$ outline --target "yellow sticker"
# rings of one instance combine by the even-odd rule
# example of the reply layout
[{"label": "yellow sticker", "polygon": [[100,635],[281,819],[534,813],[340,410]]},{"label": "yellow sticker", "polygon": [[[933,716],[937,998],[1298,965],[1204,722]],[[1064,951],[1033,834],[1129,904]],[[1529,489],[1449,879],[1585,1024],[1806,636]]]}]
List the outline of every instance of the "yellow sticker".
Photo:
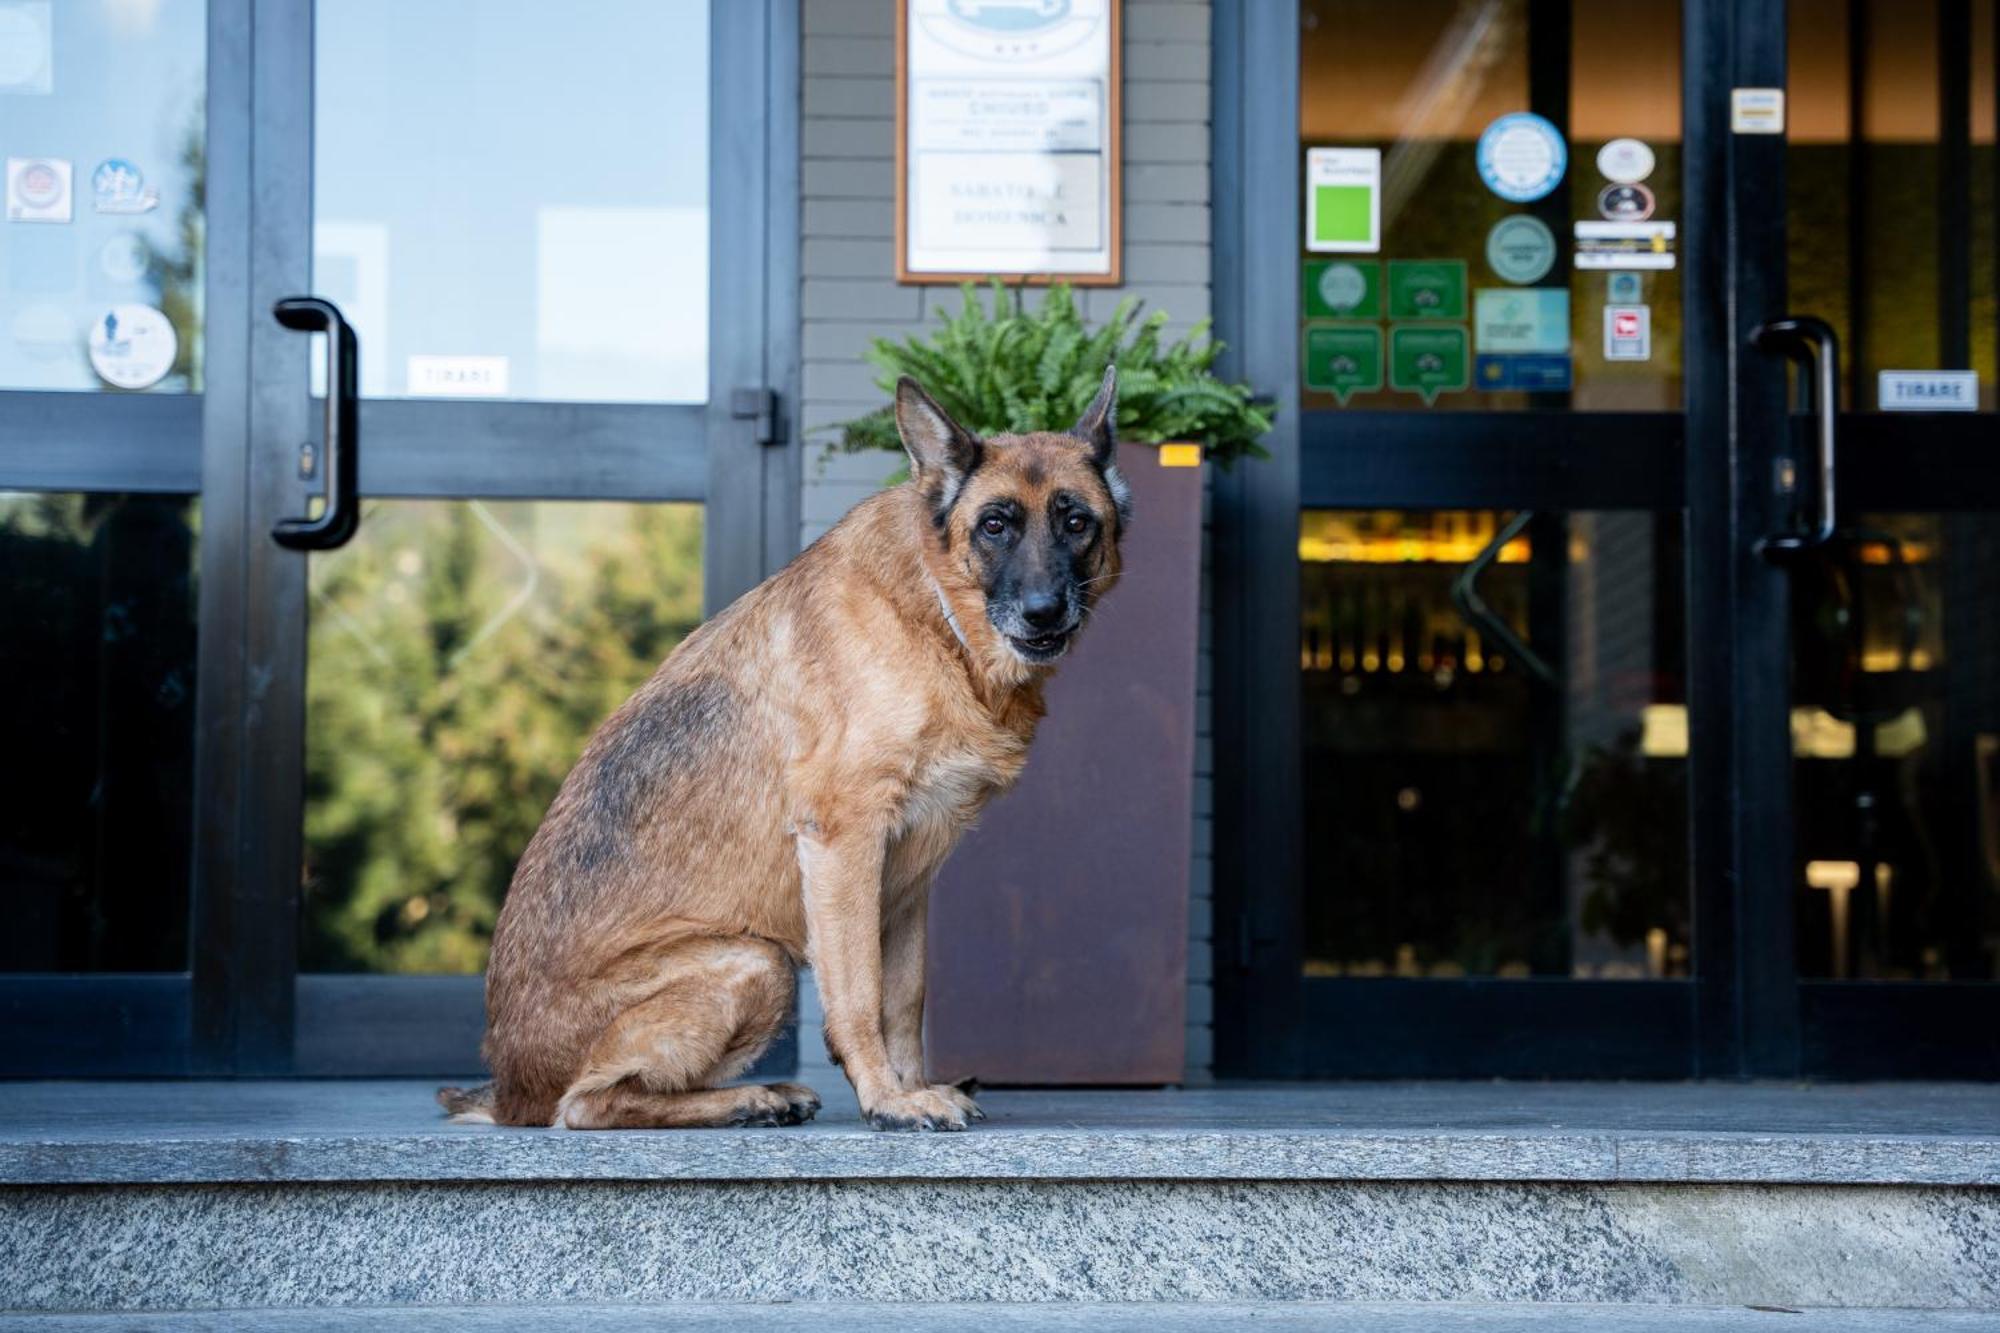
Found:
[{"label": "yellow sticker", "polygon": [[1158,446],[1159,466],[1166,467],[1198,467],[1202,461],[1202,447],[1196,443],[1168,443]]}]

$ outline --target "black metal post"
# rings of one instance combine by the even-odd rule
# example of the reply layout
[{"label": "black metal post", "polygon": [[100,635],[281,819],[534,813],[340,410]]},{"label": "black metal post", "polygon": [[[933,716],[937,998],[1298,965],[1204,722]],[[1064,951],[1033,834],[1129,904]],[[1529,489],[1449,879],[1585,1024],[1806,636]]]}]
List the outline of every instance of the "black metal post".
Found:
[{"label": "black metal post", "polygon": [[1265,443],[1272,457],[1214,478],[1214,656],[1216,731],[1217,1072],[1281,1077],[1298,1071],[1302,1021],[1300,971],[1302,868],[1298,546],[1300,475],[1297,351],[1300,194],[1298,0],[1219,0],[1214,9],[1213,172],[1216,321],[1230,347],[1226,374],[1249,380],[1277,400],[1277,426]]},{"label": "black metal post", "polygon": [[1786,86],[1784,0],[1690,0],[1685,9],[1684,118],[1687,243],[1683,277],[1688,455],[1690,792],[1697,1070],[1708,1077],[1781,1076],[1796,1070],[1799,1057],[1793,926],[1794,866],[1789,719],[1789,590],[1785,575],[1756,555],[1757,543],[1781,524],[1785,503],[1775,479],[1787,429],[1786,367],[1749,346],[1756,325],[1785,311],[1785,141],[1782,136],[1733,134],[1730,117],[1732,88]]},{"label": "black metal post", "polygon": [[1939,367],[1967,369],[1971,366],[1972,209],[1971,129],[1972,31],[1970,0],[1939,0],[1937,41],[1939,130],[1938,175],[1936,184],[1938,329]]},{"label": "black metal post", "polygon": [[1858,411],[1868,401],[1865,365],[1871,328],[1868,278],[1874,268],[1868,244],[1872,178],[1871,150],[1866,132],[1866,118],[1870,21],[1869,0],[1849,0],[1847,7],[1846,42],[1847,74],[1847,145],[1846,274],[1849,316],[1846,339],[1848,358],[1847,408]]}]

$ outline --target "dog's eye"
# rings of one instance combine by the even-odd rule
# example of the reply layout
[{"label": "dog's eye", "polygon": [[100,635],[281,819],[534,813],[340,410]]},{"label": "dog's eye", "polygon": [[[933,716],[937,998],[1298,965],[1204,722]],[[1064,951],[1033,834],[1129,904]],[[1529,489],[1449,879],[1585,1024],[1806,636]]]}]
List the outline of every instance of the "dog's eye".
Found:
[{"label": "dog's eye", "polygon": [[1007,525],[1003,519],[995,515],[990,515],[981,520],[981,530],[988,536],[998,537],[1005,533]]},{"label": "dog's eye", "polygon": [[1066,517],[1064,525],[1067,531],[1073,534],[1080,534],[1086,531],[1089,525],[1089,518],[1081,512],[1072,512]]}]

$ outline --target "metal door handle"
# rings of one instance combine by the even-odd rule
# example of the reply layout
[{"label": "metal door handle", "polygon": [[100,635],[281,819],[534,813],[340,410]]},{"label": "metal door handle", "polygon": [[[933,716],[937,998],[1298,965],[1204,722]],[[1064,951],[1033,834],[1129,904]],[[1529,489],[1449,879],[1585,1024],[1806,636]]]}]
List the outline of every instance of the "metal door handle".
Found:
[{"label": "metal door handle", "polygon": [[1837,387],[1839,380],[1839,353],[1836,333],[1824,320],[1810,316],[1791,316],[1767,322],[1754,331],[1753,344],[1762,351],[1775,352],[1813,367],[1811,410],[1815,413],[1819,470],[1816,520],[1807,532],[1770,535],[1757,549],[1768,558],[1779,560],[1828,545],[1835,535],[1837,518],[1836,453]]},{"label": "metal door handle", "polygon": [[357,341],[352,328],[332,303],[316,296],[283,298],[274,304],[273,313],[280,325],[296,331],[326,333],[326,385],[323,463],[325,506],[317,518],[282,518],[273,525],[272,536],[279,545],[298,550],[326,550],[341,546],[353,537],[359,522],[358,476]]}]

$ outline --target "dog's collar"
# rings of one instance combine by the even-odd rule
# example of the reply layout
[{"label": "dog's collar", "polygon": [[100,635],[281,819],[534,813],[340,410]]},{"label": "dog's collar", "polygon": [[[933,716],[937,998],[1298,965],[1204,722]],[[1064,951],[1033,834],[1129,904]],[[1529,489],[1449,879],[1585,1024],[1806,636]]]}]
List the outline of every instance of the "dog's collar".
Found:
[{"label": "dog's collar", "polygon": [[961,647],[970,653],[970,645],[956,615],[939,583],[926,570],[926,575],[937,598],[938,603],[947,623]]}]

